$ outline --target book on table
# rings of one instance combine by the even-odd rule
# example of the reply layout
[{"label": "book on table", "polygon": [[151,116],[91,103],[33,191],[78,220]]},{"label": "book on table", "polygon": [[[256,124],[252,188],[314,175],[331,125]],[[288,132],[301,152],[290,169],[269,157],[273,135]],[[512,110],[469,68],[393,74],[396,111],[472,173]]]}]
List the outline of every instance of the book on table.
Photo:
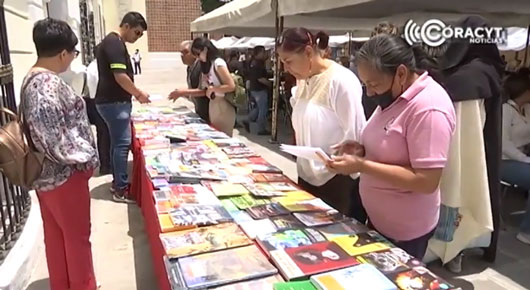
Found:
[{"label": "book on table", "polygon": [[310,280],[306,280],[302,281],[298,281],[284,282],[275,283],[273,286],[273,290],[318,290]]},{"label": "book on table", "polygon": [[315,229],[322,233],[328,240],[332,240],[332,239],[337,237],[363,233],[370,231],[368,227],[360,223],[353,219],[349,219],[344,221],[324,226],[315,227]]},{"label": "book on table", "polygon": [[261,205],[267,204],[272,202],[270,199],[253,197],[253,196],[249,194],[245,194],[247,195],[244,195],[232,197],[230,199],[233,203],[235,205],[241,210],[244,210],[251,207]]},{"label": "book on table", "polygon": [[446,281],[437,276],[430,271],[426,268],[422,266],[416,267],[408,271],[397,273],[390,277],[395,284],[402,290],[453,290],[457,289]]},{"label": "book on table", "polygon": [[315,286],[320,290],[347,290],[352,289],[375,290],[398,290],[397,286],[390,280],[373,266],[366,264],[363,264],[313,276],[310,279]]},{"label": "book on table", "polygon": [[210,188],[211,188],[211,190],[216,196],[221,197],[238,196],[242,195],[246,195],[250,193],[244,185],[226,182],[204,182],[203,180],[202,184]]},{"label": "book on table", "polygon": [[423,265],[420,261],[410,255],[402,249],[398,248],[392,248],[383,251],[368,253],[356,257],[361,263],[370,264],[374,266],[381,272],[388,275],[389,274],[406,271],[411,269]]},{"label": "book on table", "polygon": [[294,248],[302,246],[314,244],[312,243],[316,242],[310,238],[302,229],[297,229],[293,230],[285,230],[259,236],[257,240],[259,246],[267,253],[276,250],[283,250],[287,248]]},{"label": "book on table", "polygon": [[284,281],[280,275],[276,275],[263,278],[231,284],[223,286],[212,288],[210,289],[223,290],[251,290],[270,289],[272,284],[273,285],[276,283],[282,282]]},{"label": "book on table", "polygon": [[270,252],[272,260],[278,267],[282,275],[289,281],[307,277],[312,275],[339,269],[360,264],[357,260],[349,255],[339,246],[333,242],[321,242],[295,248],[288,248],[284,250],[276,250]]},{"label": "book on table", "polygon": [[177,261],[182,272],[182,276],[188,288],[192,289],[202,289],[247,280],[259,278],[277,274],[277,270],[265,257],[255,245],[247,246],[182,258]]},{"label": "book on table", "polygon": [[293,215],[305,225],[309,227],[328,225],[336,223],[342,221],[346,219],[346,217],[334,209],[330,211],[312,212],[294,213]]},{"label": "book on table", "polygon": [[233,220],[229,213],[220,205],[186,205],[173,210],[169,214],[174,225],[179,226],[187,226],[191,225],[200,226],[212,225],[224,222],[229,222]]},{"label": "book on table", "polygon": [[247,213],[255,219],[260,219],[289,214],[289,211],[282,206],[281,204],[272,202],[274,203],[272,203],[267,204],[254,206],[247,209],[246,208]]},{"label": "book on table", "polygon": [[280,230],[295,229],[304,228],[305,226],[297,219],[292,215],[288,214],[289,215],[283,215],[272,217],[270,219],[271,221],[280,232]]},{"label": "book on table", "polygon": [[235,223],[224,223],[222,224],[196,228],[189,230],[160,234],[160,238],[168,257],[173,258],[179,258],[192,255],[219,250],[243,246],[253,243],[241,230]]},{"label": "book on table", "polygon": [[369,232],[333,238],[332,240],[342,247],[348,254],[352,256],[356,256],[374,252],[386,250],[390,249],[391,245],[387,240],[378,233],[374,231]]},{"label": "book on table", "polygon": [[280,202],[285,208],[292,212],[297,212],[320,211],[328,211],[335,210],[327,204],[322,200],[318,198],[314,199],[301,201],[297,201],[296,203],[287,204],[281,201]]},{"label": "book on table", "polygon": [[239,225],[249,238],[254,239],[259,236],[262,236],[267,234],[276,232],[276,229],[274,225],[270,220],[271,219],[262,219],[260,220],[255,220],[243,222],[239,223]]}]

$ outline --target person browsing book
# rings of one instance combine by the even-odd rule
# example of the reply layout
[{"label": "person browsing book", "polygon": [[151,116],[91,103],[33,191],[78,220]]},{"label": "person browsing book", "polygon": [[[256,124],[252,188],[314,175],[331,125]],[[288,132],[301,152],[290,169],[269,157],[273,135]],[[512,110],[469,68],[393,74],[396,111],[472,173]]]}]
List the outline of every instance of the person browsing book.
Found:
[{"label": "person browsing book", "polygon": [[210,99],[209,106],[209,116],[211,125],[215,128],[231,137],[232,136],[236,118],[236,108],[224,98],[226,93],[234,92],[235,88],[235,84],[230,74],[226,63],[224,59],[220,58],[218,50],[210,40],[206,38],[201,37],[194,40],[191,47],[192,54],[200,61],[202,75],[199,89],[177,89],[170,93],[169,100],[175,100],[181,97],[189,96],[190,97],[201,97],[205,96]]},{"label": "person browsing book", "polygon": [[147,29],[147,24],[143,16],[137,12],[128,12],[123,18],[118,31],[109,33],[100,43],[96,54],[99,78],[96,95],[96,106],[98,111],[108,127],[111,143],[112,169],[114,179],[110,190],[114,201],[129,203],[134,202],[129,195],[129,184],[127,170],[127,162],[128,154],[131,143],[131,117],[132,105],[131,100],[133,95],[141,104],[150,102],[148,94],[138,88],[134,83],[133,69],[125,42],[135,43]]},{"label": "person browsing book", "polygon": [[38,57],[36,62],[25,77],[21,91],[21,110],[30,139],[37,151],[45,154],[41,176],[30,186],[36,190],[43,222],[45,249],[49,275],[50,290],[72,289],[87,290],[96,290],[96,281],[93,267],[90,237],[90,200],[89,181],[95,168],[99,166],[98,155],[88,119],[84,100],[57,75],[66,71],[79,52],[76,48],[78,39],[67,23],[63,21],[48,18],[35,23],[33,30],[33,39]]},{"label": "person browsing book", "polygon": [[[296,144],[302,146],[319,147],[329,154],[333,153],[331,146],[346,140],[359,140],[361,130],[365,123],[365,118],[361,102],[362,90],[359,80],[350,70],[330,60],[322,58],[320,52],[328,47],[329,36],[321,31],[315,35],[305,28],[293,28],[285,31],[280,39],[278,52],[285,69],[298,80],[296,94],[290,99],[293,107],[292,124],[295,132]],[[311,161],[306,159],[298,158],[297,163],[297,169],[299,177],[298,183],[305,190],[318,197],[342,213],[363,222],[367,219],[358,194],[358,181],[348,176],[342,176],[328,170],[323,162]]]},{"label": "person browsing book", "polygon": [[[509,99],[503,106],[503,118],[502,147],[503,159],[501,165],[501,176],[502,180],[518,186],[530,192],[530,157],[526,149],[530,143],[530,79],[528,74],[518,73],[507,78],[504,86]],[[521,223],[517,239],[523,243],[530,245],[530,197],[529,197],[522,223]]]},{"label": "person browsing book", "polygon": [[332,171],[347,175],[361,172],[360,191],[362,202],[366,209],[370,225],[398,246],[417,258],[422,259],[425,254],[429,239],[433,235],[439,218],[440,204],[440,192],[439,185],[442,171],[446,164],[451,138],[455,128],[455,112],[451,100],[445,90],[425,70],[430,63],[421,49],[416,47],[412,48],[401,38],[386,34],[382,34],[372,38],[362,46],[356,59],[359,75],[366,87],[368,96],[377,99],[379,105],[363,130],[361,137],[361,144],[353,141],[335,146],[341,154],[328,163],[328,168]]}]

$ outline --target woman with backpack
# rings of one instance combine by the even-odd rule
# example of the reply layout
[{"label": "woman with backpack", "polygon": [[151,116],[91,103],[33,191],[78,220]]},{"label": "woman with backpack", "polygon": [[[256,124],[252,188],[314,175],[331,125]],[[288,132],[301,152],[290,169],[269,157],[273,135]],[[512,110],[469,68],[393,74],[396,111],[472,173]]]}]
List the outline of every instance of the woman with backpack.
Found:
[{"label": "woman with backpack", "polygon": [[93,267],[90,237],[90,200],[89,181],[94,170],[99,164],[95,143],[87,116],[85,103],[82,97],[78,95],[57,75],[67,70],[74,59],[80,53],[76,49],[78,39],[66,22],[49,18],[36,22],[33,31],[33,40],[35,44],[38,59],[25,78],[21,92],[21,114],[24,120],[24,126],[36,151],[45,155],[40,176],[32,183],[31,188],[36,190],[39,201],[43,222],[45,246],[51,289],[68,289],[93,290],[97,288]]},{"label": "woman with backpack", "polygon": [[209,107],[210,122],[213,127],[225,133],[229,136],[232,136],[236,118],[236,108],[225,98],[225,94],[234,92],[236,88],[234,81],[230,74],[227,64],[223,58],[219,57],[218,50],[209,39],[201,37],[194,40],[191,49],[193,55],[197,57],[200,62],[202,75],[200,89],[195,89],[183,90],[177,89],[170,94],[169,99],[174,100],[182,96],[197,97],[207,96],[210,100]]}]

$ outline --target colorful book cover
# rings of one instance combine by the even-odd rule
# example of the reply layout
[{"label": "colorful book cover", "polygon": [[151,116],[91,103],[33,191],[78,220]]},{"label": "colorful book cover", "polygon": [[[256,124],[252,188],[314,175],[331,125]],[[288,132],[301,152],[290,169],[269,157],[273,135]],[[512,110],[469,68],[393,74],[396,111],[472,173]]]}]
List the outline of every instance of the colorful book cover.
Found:
[{"label": "colorful book cover", "polygon": [[395,274],[391,278],[398,287],[402,290],[451,290],[456,289],[450,284],[434,274],[424,267],[417,267],[411,270]]},{"label": "colorful book cover", "polygon": [[219,197],[232,196],[236,196],[245,195],[250,193],[243,185],[239,184],[230,183],[226,182],[221,182],[223,183],[210,183],[211,188],[215,195]]},{"label": "colorful book cover", "polygon": [[247,195],[243,195],[229,198],[240,210],[244,210],[251,207],[270,203],[271,201],[270,199],[260,198],[256,198],[249,194]]},{"label": "colorful book cover", "polygon": [[239,211],[235,211],[229,212],[232,217],[236,223],[240,224],[244,222],[247,222],[254,221],[254,220],[247,212],[238,210]]},{"label": "colorful book cover", "polygon": [[221,203],[226,210],[230,212],[232,212],[239,211],[239,210],[235,204],[229,199],[220,199]]},{"label": "colorful book cover", "polygon": [[180,268],[178,264],[177,260],[170,260],[166,255],[162,258],[164,259],[164,263],[168,277],[171,287],[172,290],[183,290],[187,288],[184,280],[182,276]]},{"label": "colorful book cover", "polygon": [[339,246],[333,242],[324,242],[295,248],[288,248],[284,250],[276,250],[271,252],[271,257],[274,262],[279,268],[281,273],[287,280],[291,280],[305,277],[316,274],[330,271],[352,266],[359,264],[357,260],[349,255]]},{"label": "colorful book cover", "polygon": [[185,205],[187,206],[180,207],[171,211],[169,214],[174,225],[181,226],[197,225],[198,226],[212,225],[224,222],[229,222],[233,220],[229,213],[222,206],[218,205]]},{"label": "colorful book cover", "polygon": [[389,274],[406,271],[412,268],[417,267],[423,265],[420,261],[411,256],[406,252],[399,248],[392,248],[385,251],[368,253],[363,255],[357,256],[357,258],[361,263],[370,264],[376,267],[380,271],[385,274]]},{"label": "colorful book cover", "polygon": [[288,194],[285,192],[279,191],[274,189],[273,187],[268,184],[261,183],[257,183],[255,184],[245,184],[245,186],[254,196],[259,197],[270,197],[281,196],[285,196]]},{"label": "colorful book cover", "polygon": [[301,222],[291,215],[283,215],[279,216],[271,217],[272,222],[278,230],[294,229],[303,228],[304,226]]},{"label": "colorful book cover", "polygon": [[155,202],[162,201],[169,201],[171,198],[171,192],[166,189],[160,189],[162,190],[157,190],[153,191],[153,197],[155,201]]},{"label": "colorful book cover", "polygon": [[286,230],[277,232],[262,236],[257,239],[258,243],[266,252],[270,252],[274,250],[282,250],[288,248],[292,248],[314,244],[302,229],[298,229],[296,230]]},{"label": "colorful book cover", "polygon": [[237,283],[219,287],[213,288],[211,289],[222,290],[251,290],[270,289],[271,285],[284,281],[280,275],[275,275],[269,277],[253,280],[242,282]]},{"label": "colorful book cover", "polygon": [[170,189],[174,195],[187,194],[195,194],[196,192],[195,188],[191,185],[183,184],[179,184],[173,185],[173,184],[169,186]]},{"label": "colorful book cover", "polygon": [[315,199],[315,197],[309,193],[305,191],[297,190],[298,191],[288,192],[286,196],[272,198],[274,199],[272,200],[282,203],[282,205],[289,204],[295,204],[301,201],[305,201]]},{"label": "colorful book cover", "polygon": [[289,211],[284,208],[281,204],[277,203],[270,203],[268,204],[255,206],[250,208],[246,209],[247,213],[255,219],[261,219],[282,215],[289,214]]},{"label": "colorful book cover", "polygon": [[328,205],[323,201],[320,199],[316,198],[316,199],[301,201],[296,202],[298,203],[289,204],[285,204],[281,202],[280,203],[287,209],[292,212],[299,212],[320,211],[329,211],[334,210],[333,208]]},{"label": "colorful book cover", "polygon": [[325,212],[316,212],[296,213],[292,214],[305,225],[309,227],[328,225],[342,221],[346,218],[345,216],[335,210]]},{"label": "colorful book cover", "polygon": [[352,219],[325,226],[317,227],[315,228],[324,235],[326,239],[331,240],[337,237],[363,233],[370,231],[368,227]]},{"label": "colorful book cover", "polygon": [[153,186],[155,189],[159,189],[168,187],[169,185],[167,179],[163,178],[154,178],[156,179],[152,179]]},{"label": "colorful book cover", "polygon": [[297,187],[290,182],[272,182],[268,183],[273,189],[274,190],[279,191],[290,192],[299,190]]},{"label": "colorful book cover", "polygon": [[320,232],[314,229],[310,228],[305,228],[304,231],[313,242],[313,243],[326,242],[327,240]]},{"label": "colorful book cover", "polygon": [[224,249],[237,247],[252,244],[252,242],[241,230],[235,223],[224,223],[217,225],[197,228],[189,230],[169,233],[161,233],[160,238],[167,254],[171,258],[178,258],[192,255]]},{"label": "colorful book cover", "polygon": [[260,220],[254,220],[246,222],[243,222],[239,223],[240,226],[247,235],[249,237],[252,239],[256,239],[256,237],[265,235],[276,232],[276,229],[273,223],[268,219],[264,219]]},{"label": "colorful book cover", "polygon": [[319,290],[350,290],[353,285],[355,289],[372,290],[398,290],[396,285],[374,267],[366,264],[363,264],[323,274],[316,275],[311,277],[311,281],[316,285]]},{"label": "colorful book cover", "polygon": [[317,289],[310,280],[306,280],[304,281],[297,281],[285,282],[275,283],[273,286],[273,290],[317,290]]},{"label": "colorful book cover", "polygon": [[201,289],[209,287],[221,286],[226,284],[264,277],[271,275],[277,274],[277,270],[256,247],[256,246],[248,246],[221,251],[197,255],[180,259],[178,261],[184,281],[189,289]]},{"label": "colorful book cover", "polygon": [[356,256],[379,251],[388,250],[390,246],[389,242],[381,236],[381,235],[374,231],[370,231],[370,232],[345,236],[334,238],[332,240],[342,247],[348,254],[352,256]]},{"label": "colorful book cover", "polygon": [[257,183],[278,182],[289,182],[288,178],[282,174],[266,173],[253,173],[249,175],[253,180],[253,181]]},{"label": "colorful book cover", "polygon": [[195,225],[182,225],[176,226],[173,222],[170,215],[168,214],[163,213],[158,215],[159,222],[161,231],[163,233],[175,231],[179,230],[190,229],[196,227]]}]

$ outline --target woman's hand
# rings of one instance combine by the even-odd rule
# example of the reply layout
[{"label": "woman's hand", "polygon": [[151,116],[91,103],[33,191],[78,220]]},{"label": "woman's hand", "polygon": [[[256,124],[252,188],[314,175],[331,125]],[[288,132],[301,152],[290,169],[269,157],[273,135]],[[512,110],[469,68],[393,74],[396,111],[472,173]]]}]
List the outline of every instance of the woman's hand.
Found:
[{"label": "woman's hand", "polygon": [[206,91],[206,95],[209,99],[213,100],[215,97],[215,87],[211,86],[209,86]]},{"label": "woman's hand", "polygon": [[344,154],[346,155],[337,156],[333,157],[332,160],[327,162],[326,167],[331,171],[340,174],[345,175],[349,175],[361,172],[363,167],[364,159],[361,157],[354,155]]},{"label": "woman's hand", "polygon": [[174,102],[180,97],[186,96],[184,90],[178,89],[176,89],[170,93],[168,97],[168,99],[173,101]]},{"label": "woman's hand", "polygon": [[365,150],[363,145],[355,141],[345,141],[343,142],[335,145],[331,147],[332,150],[336,150],[338,152],[337,155],[342,155],[346,154],[349,155],[353,155],[361,157],[365,157]]}]

